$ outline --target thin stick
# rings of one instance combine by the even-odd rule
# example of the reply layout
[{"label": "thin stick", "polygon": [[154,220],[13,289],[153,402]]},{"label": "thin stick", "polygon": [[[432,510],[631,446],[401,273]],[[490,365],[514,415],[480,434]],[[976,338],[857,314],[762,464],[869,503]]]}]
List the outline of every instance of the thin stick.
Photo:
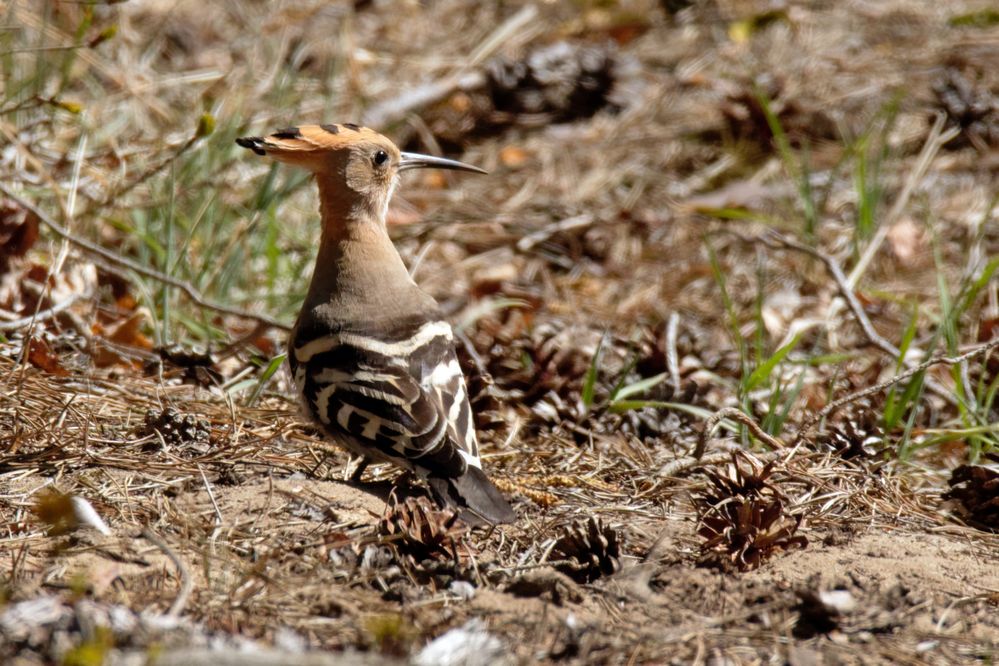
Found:
[{"label": "thin stick", "polygon": [[674,390],[679,394],[681,387],[681,381],[679,369],[677,346],[679,319],[679,314],[675,311],[670,314],[667,324],[665,346],[665,350],[667,365]]},{"label": "thin stick", "polygon": [[953,365],[961,363],[976,356],[986,353],[999,346],[999,336],[990,341],[980,345],[965,353],[955,357],[941,355],[930,359],[895,376],[890,379],[873,386],[854,392],[832,402],[806,420],[796,434],[793,444],[797,446],[814,426],[820,421],[844,405],[882,391],[938,364]]},{"label": "thin stick", "polygon": [[704,427],[700,434],[692,455],[696,460],[700,460],[704,453],[708,439],[722,420],[730,418],[746,426],[755,437],[774,449],[782,449],[786,446],[782,441],[766,433],[754,419],[735,407],[726,407],[716,412],[706,419]]},{"label": "thin stick", "polygon": [[98,257],[109,264],[126,269],[177,288],[184,292],[190,300],[201,307],[221,313],[259,322],[287,332],[292,328],[287,324],[265,315],[250,312],[213,301],[205,297],[189,283],[144,266],[132,260],[110,251],[91,241],[75,236],[35,205],[13,192],[6,184],[0,183],[0,191],[17,203],[38,216],[39,220],[61,237],[82,250]]},{"label": "thin stick", "polygon": [[109,206],[121,197],[147,181],[155,175],[161,172],[180,157],[196,143],[202,137],[196,134],[179,146],[172,154],[156,165],[142,173],[135,179],[127,183],[118,189],[110,193],[101,201],[88,207],[83,214],[87,215],[92,214],[98,210]]},{"label": "thin stick", "polygon": [[848,305],[855,318],[870,342],[892,356],[898,358],[901,352],[898,348],[877,332],[851,287],[848,279],[836,259],[827,253],[794,240],[772,230],[769,230],[758,238],[770,247],[781,246],[808,254],[818,259],[824,264],[836,283],[838,290]]},{"label": "thin stick", "polygon": [[165,542],[148,527],[142,529],[141,535],[162,551],[171,561],[177,569],[181,584],[180,591],[166,614],[169,617],[174,618],[180,615],[185,607],[193,587],[193,582],[185,565],[179,557]]},{"label": "thin stick", "polygon": [[850,273],[847,282],[851,287],[855,287],[887,236],[888,232],[906,206],[917,184],[921,181],[934,157],[945,144],[957,136],[961,131],[959,127],[954,127],[944,133],[943,129],[946,121],[946,115],[941,112],[937,116],[915,164],[906,181],[901,192],[880,225],[877,232]]},{"label": "thin stick", "polygon": [[28,325],[33,322],[41,322],[54,317],[60,313],[66,310],[82,298],[89,298],[89,294],[73,294],[61,302],[45,310],[40,311],[31,316],[9,321],[0,322],[0,331],[8,331],[15,330]]},{"label": "thin stick", "polygon": [[[732,459],[732,450],[715,452],[702,458],[697,458],[693,456],[684,456],[668,463],[661,467],[657,473],[658,477],[674,477],[687,470],[698,467],[704,467],[726,463]],[[765,463],[775,460],[782,454],[775,452],[754,453],[757,459]],[[645,491],[641,495],[647,495],[649,491]]]},{"label": "thin stick", "polygon": [[[912,362],[902,358],[901,350],[877,332],[851,287],[848,279],[836,259],[827,253],[787,237],[772,229],[769,229],[761,235],[748,237],[734,232],[727,232],[748,243],[761,242],[769,247],[790,249],[807,254],[821,261],[833,278],[838,290],[869,342],[905,365],[912,367]],[[957,405],[957,400],[952,391],[927,377],[926,387],[936,395],[952,405]]]},{"label": "thin stick", "polygon": [[213,492],[210,484],[200,463],[198,463],[197,468],[202,478],[206,490],[214,510],[216,518],[216,526],[221,525],[224,521],[221,511]]}]

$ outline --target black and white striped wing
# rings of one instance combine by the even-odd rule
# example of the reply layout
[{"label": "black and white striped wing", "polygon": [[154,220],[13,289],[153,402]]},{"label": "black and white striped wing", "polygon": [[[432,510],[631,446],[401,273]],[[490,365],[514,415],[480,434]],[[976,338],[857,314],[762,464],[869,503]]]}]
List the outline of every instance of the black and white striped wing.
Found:
[{"label": "black and white striped wing", "polygon": [[295,346],[292,355],[292,370],[309,412],[335,438],[347,438],[355,452],[391,460],[413,469],[444,477],[462,475],[468,462],[478,467],[477,448],[463,379],[452,346],[451,329],[445,322],[431,322],[423,326],[413,335],[401,341],[387,341],[352,333],[329,334]]},{"label": "black and white striped wing", "polygon": [[[436,393],[446,415],[449,439],[458,447],[466,461],[476,467],[481,467],[476,434],[465,380],[453,348],[449,343],[432,371],[423,375],[425,388]],[[427,355],[437,357],[436,351]]]}]

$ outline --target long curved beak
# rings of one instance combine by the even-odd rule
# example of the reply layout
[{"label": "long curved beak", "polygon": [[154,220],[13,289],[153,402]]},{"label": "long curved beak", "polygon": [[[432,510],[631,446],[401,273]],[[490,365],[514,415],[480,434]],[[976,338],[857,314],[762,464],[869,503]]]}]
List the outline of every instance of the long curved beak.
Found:
[{"label": "long curved beak", "polygon": [[414,153],[402,152],[398,169],[400,172],[411,169],[424,168],[432,168],[467,171],[484,174],[489,173],[478,167],[454,160],[422,154]]}]

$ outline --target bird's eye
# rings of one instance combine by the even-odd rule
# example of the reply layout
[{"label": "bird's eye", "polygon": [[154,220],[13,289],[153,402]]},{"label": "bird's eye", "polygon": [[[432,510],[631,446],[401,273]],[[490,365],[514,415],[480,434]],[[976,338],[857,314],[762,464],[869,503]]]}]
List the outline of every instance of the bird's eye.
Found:
[{"label": "bird's eye", "polygon": [[373,161],[375,165],[380,166],[384,166],[388,161],[389,157],[387,153],[383,150],[379,150],[374,154]]}]

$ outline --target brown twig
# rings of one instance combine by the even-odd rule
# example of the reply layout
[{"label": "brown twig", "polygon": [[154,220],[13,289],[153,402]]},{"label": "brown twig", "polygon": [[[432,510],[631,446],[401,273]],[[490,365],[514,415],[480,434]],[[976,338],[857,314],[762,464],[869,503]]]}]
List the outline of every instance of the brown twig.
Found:
[{"label": "brown twig", "polygon": [[750,240],[757,240],[773,248],[785,248],[808,254],[822,262],[832,276],[841,295],[847,303],[852,313],[869,341],[883,351],[896,358],[900,356],[900,350],[877,332],[852,288],[848,284],[846,276],[839,263],[834,257],[822,251],[787,237],[772,229]]},{"label": "brown twig", "polygon": [[61,302],[47,309],[39,311],[32,315],[14,320],[0,322],[0,331],[9,331],[18,329],[28,325],[34,322],[41,322],[49,319],[68,309],[75,303],[83,298],[88,298],[90,294],[73,294]]},{"label": "brown twig", "polygon": [[157,164],[143,172],[136,178],[118,189],[109,193],[104,199],[90,206],[84,210],[81,216],[92,215],[95,211],[109,206],[124,195],[164,170],[168,166],[179,158],[197,142],[201,139],[201,135],[196,134],[182,144],[169,156]]},{"label": "brown twig", "polygon": [[774,449],[780,449],[785,448],[785,444],[780,440],[766,433],[754,419],[735,407],[727,407],[719,410],[706,419],[704,427],[700,434],[692,456],[697,460],[701,459],[705,451],[708,439],[721,421],[727,418],[733,419],[746,426],[755,437]]},{"label": "brown twig", "polygon": [[287,332],[291,327],[285,323],[265,315],[253,313],[234,307],[218,303],[205,297],[189,283],[144,266],[135,261],[110,251],[91,241],[75,236],[38,207],[12,191],[7,185],[0,183],[0,191],[17,203],[38,216],[39,220],[57,234],[85,252],[89,253],[114,266],[127,269],[139,274],[179,289],[186,294],[189,299],[199,306],[213,311],[259,322]]},{"label": "brown twig", "polygon": [[796,434],[792,445],[797,446],[815,425],[844,405],[882,391],[938,364],[955,365],[999,347],[999,337],[982,344],[963,354],[954,357],[943,355],[936,356],[885,381],[849,394],[830,403],[821,410],[806,419]]},{"label": "brown twig", "polygon": [[[868,341],[897,360],[911,367],[911,362],[902,358],[901,350],[877,332],[851,287],[847,278],[838,261],[832,256],[822,251],[785,236],[772,229],[768,230],[757,236],[747,236],[731,231],[726,232],[748,243],[760,242],[771,248],[780,249],[790,249],[810,255],[823,263],[832,277],[840,294],[845,301]],[[926,387],[939,397],[953,405],[957,405],[957,400],[952,391],[927,377]]]}]

